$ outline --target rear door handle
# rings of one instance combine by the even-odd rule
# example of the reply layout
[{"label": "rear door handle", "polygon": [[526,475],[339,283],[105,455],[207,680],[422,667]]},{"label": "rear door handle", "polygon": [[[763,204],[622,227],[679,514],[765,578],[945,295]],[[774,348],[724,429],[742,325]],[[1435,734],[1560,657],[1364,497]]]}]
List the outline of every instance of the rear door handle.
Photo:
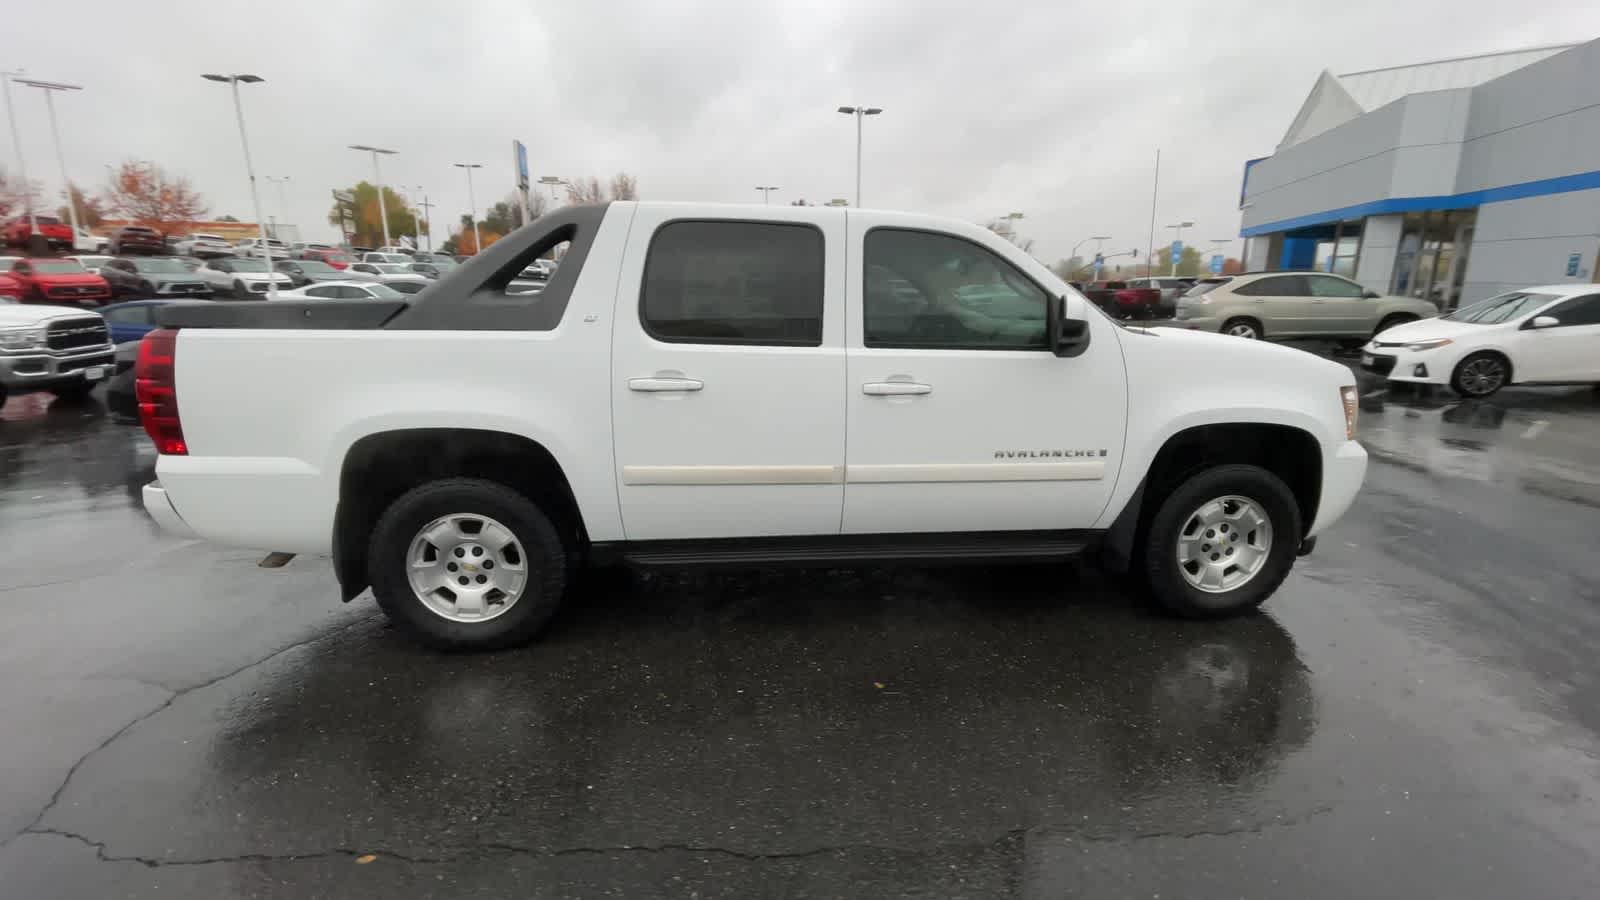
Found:
[{"label": "rear door handle", "polygon": [[931,385],[924,383],[893,381],[891,382],[870,382],[862,385],[862,390],[864,394],[876,396],[896,396],[929,394],[933,389]]},{"label": "rear door handle", "polygon": [[638,392],[693,392],[703,390],[704,382],[697,379],[678,377],[640,377],[629,379],[627,383],[630,390]]}]

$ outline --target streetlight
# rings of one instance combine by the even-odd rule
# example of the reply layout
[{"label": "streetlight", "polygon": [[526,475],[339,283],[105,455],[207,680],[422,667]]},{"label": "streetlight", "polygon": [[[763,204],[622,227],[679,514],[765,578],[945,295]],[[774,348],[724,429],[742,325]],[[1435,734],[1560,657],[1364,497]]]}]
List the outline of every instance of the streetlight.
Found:
[{"label": "streetlight", "polygon": [[76,203],[71,191],[71,183],[66,170],[53,103],[53,94],[58,91],[73,91],[82,90],[81,86],[20,78],[16,78],[17,83],[41,89],[44,93],[54,144],[65,192],[70,223],[73,234],[73,249],[77,250],[77,242],[80,229]]},{"label": "streetlight", "polygon": [[482,251],[481,241],[476,213],[475,197],[473,192],[472,177],[472,169],[481,168],[482,164],[473,164],[453,163],[454,166],[465,169],[466,173],[469,192],[469,203],[471,207],[471,213],[469,217],[472,223],[474,236],[474,256]]},{"label": "streetlight", "polygon": [[277,185],[278,189],[280,204],[280,215],[287,220],[287,211],[284,190],[284,184],[291,180],[291,176],[272,176],[263,176],[264,180]]},{"label": "streetlight", "polygon": [[203,79],[230,84],[249,181],[254,213],[257,219],[263,260],[268,274],[268,300],[277,300],[276,281],[271,277],[272,267],[266,222],[260,207],[256,178],[250,154],[238,87],[240,83],[252,84],[263,82],[264,78],[251,74],[203,74]]},{"label": "streetlight", "polygon": [[[1097,242],[1096,258],[1100,257],[1100,249],[1103,245],[1103,242],[1111,239],[1111,236],[1091,236],[1077,242],[1068,258],[1077,257],[1079,248],[1085,243],[1091,240]],[[1095,280],[1098,280],[1099,270],[1098,262],[1096,262],[1094,270]]]},{"label": "streetlight", "polygon": [[[1183,221],[1179,223],[1171,224],[1165,227],[1173,229],[1175,234],[1174,243],[1177,244],[1181,242],[1181,233],[1184,228],[1193,227],[1195,223],[1191,221]],[[1178,261],[1177,255],[1171,254],[1169,249],[1170,264],[1169,275],[1175,275]]]},{"label": "streetlight", "polygon": [[416,204],[418,208],[426,217],[430,224],[430,231],[427,250],[432,253],[431,234],[431,208],[435,205],[430,202],[425,193],[422,200]]},{"label": "streetlight", "polygon": [[558,185],[563,185],[567,183],[566,180],[558,176],[541,176],[538,180],[539,184],[549,186],[552,205],[554,205],[557,199],[556,189]]},{"label": "streetlight", "polygon": [[763,193],[763,204],[768,206],[770,198],[770,193],[781,189],[777,186],[756,186],[755,189]]},{"label": "streetlight", "polygon": [[19,175],[28,218],[30,225],[30,235],[38,235],[38,229],[24,157],[9,92],[9,82],[12,77],[19,76],[24,73],[20,70],[16,72],[0,71],[0,92],[4,97],[9,125],[19,168]]},{"label": "streetlight", "polygon": [[387,222],[387,213],[385,193],[379,160],[379,155],[395,155],[396,151],[364,145],[348,145],[349,149],[371,153],[378,193],[378,210],[382,228],[383,244],[385,248],[392,246]]},{"label": "streetlight", "polygon": [[856,207],[861,209],[861,180],[862,158],[862,122],[864,116],[874,116],[883,113],[882,108],[855,106],[841,106],[836,110],[842,114],[853,115],[856,121],[857,129],[856,180]]},{"label": "streetlight", "polygon": [[[420,230],[421,216],[421,203],[414,203],[413,207],[416,211],[414,214],[414,249],[419,251],[422,250],[422,242]],[[417,195],[425,197],[423,186],[417,186],[415,188]]]}]

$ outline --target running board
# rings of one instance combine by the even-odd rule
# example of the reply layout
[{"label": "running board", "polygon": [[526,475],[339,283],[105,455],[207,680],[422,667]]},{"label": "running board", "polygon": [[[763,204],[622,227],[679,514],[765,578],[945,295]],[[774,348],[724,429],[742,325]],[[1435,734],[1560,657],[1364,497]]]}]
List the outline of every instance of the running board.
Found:
[{"label": "running board", "polygon": [[919,564],[1054,560],[1074,556],[1097,544],[1104,532],[1084,530],[1044,531],[806,536],[595,543],[590,557],[600,564],[616,561],[647,567],[766,565],[806,565],[902,562]]}]

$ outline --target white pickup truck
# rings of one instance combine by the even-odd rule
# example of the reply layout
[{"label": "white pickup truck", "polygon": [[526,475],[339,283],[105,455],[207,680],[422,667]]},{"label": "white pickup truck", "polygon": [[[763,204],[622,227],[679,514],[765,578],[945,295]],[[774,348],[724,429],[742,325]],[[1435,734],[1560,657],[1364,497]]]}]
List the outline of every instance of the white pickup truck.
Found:
[{"label": "white pickup truck", "polygon": [[[1128,328],[1113,322],[1026,253],[978,226],[917,215],[851,209],[618,202],[556,211],[504,238],[421,294],[399,301],[322,301],[168,306],[143,344],[136,381],[144,424],[162,454],[143,502],[163,526],[225,544],[293,554],[330,554],[347,601],[370,585],[385,613],[424,642],[450,648],[491,648],[528,641],[556,609],[580,562],[613,560],[649,565],[1042,559],[1097,548],[1175,614],[1207,618],[1254,609],[1281,584],[1297,555],[1350,505],[1363,479],[1367,455],[1354,439],[1357,399],[1348,369],[1295,349],[1202,333]],[[562,263],[540,294],[507,292],[527,264],[564,245]]]}]

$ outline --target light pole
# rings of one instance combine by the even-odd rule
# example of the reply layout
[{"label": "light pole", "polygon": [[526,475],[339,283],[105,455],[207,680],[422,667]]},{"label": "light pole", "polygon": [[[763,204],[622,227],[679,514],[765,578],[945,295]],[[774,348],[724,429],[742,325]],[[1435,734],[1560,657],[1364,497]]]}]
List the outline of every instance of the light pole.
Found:
[{"label": "light pole", "polygon": [[[414,250],[422,250],[422,241],[420,229],[421,219],[421,203],[413,203],[414,215]],[[415,189],[418,195],[425,196],[423,187],[417,185]]]},{"label": "light pole", "polygon": [[[1195,223],[1191,221],[1184,221],[1174,224],[1170,224],[1166,227],[1173,229],[1175,234],[1174,243],[1180,243],[1182,230],[1185,228],[1193,227]],[[1175,276],[1178,260],[1177,255],[1171,254],[1169,247],[1170,266],[1169,271],[1169,275]]]},{"label": "light pole", "polygon": [[[291,176],[272,176],[263,176],[264,180],[277,185],[280,203],[279,210],[279,215],[287,221],[287,211],[284,190],[284,184],[291,180]],[[276,221],[274,230],[276,230]]]},{"label": "light pole", "polygon": [[475,196],[473,191],[472,169],[481,168],[482,164],[472,164],[454,163],[453,165],[466,170],[467,181],[469,192],[469,203],[471,207],[470,218],[472,222],[474,237],[474,256],[480,253],[482,249],[478,223],[476,216]]},{"label": "light pole", "polygon": [[273,268],[269,246],[266,222],[262,214],[255,175],[249,149],[239,93],[239,83],[253,84],[263,82],[264,78],[251,74],[235,74],[231,75],[203,74],[206,80],[230,84],[249,181],[254,213],[257,220],[263,260],[267,272],[268,300],[277,300],[276,280],[271,277]]},{"label": "light pole", "polygon": [[395,155],[396,151],[364,145],[348,145],[349,149],[371,153],[378,193],[378,210],[382,229],[383,241],[383,246],[387,248],[391,243],[387,220],[387,210],[384,185],[382,178],[379,155]]},{"label": "light pole", "polygon": [[[44,92],[53,141],[63,182],[70,223],[73,235],[73,250],[76,251],[80,227],[77,206],[72,191],[72,186],[67,174],[53,103],[53,94],[59,91],[73,91],[82,90],[81,86],[19,78],[16,83],[40,89]],[[30,203],[30,217],[33,209]]]},{"label": "light pole", "polygon": [[777,186],[756,186],[755,189],[763,193],[763,201],[764,205],[769,205],[770,197],[770,193],[781,189]]},{"label": "light pole", "polygon": [[840,114],[854,115],[857,127],[856,184],[856,207],[861,209],[862,135],[862,124],[864,116],[874,116],[883,113],[882,108],[855,106],[840,106],[837,110]]},{"label": "light pole", "polygon": [[1014,244],[1016,244],[1017,230],[1017,222],[1025,217],[1025,213],[1018,211],[1012,211],[1001,218],[1007,222],[1007,239]]},{"label": "light pole", "polygon": [[24,74],[20,70],[16,72],[0,72],[0,93],[3,93],[15,153],[17,157],[22,190],[28,219],[30,224],[30,235],[38,235],[38,227],[22,147],[9,92],[10,78]]},{"label": "light pole", "polygon": [[431,208],[435,205],[430,202],[424,193],[423,200],[416,205],[428,219],[430,226],[430,232],[428,238],[428,251],[432,253],[431,236]]}]

